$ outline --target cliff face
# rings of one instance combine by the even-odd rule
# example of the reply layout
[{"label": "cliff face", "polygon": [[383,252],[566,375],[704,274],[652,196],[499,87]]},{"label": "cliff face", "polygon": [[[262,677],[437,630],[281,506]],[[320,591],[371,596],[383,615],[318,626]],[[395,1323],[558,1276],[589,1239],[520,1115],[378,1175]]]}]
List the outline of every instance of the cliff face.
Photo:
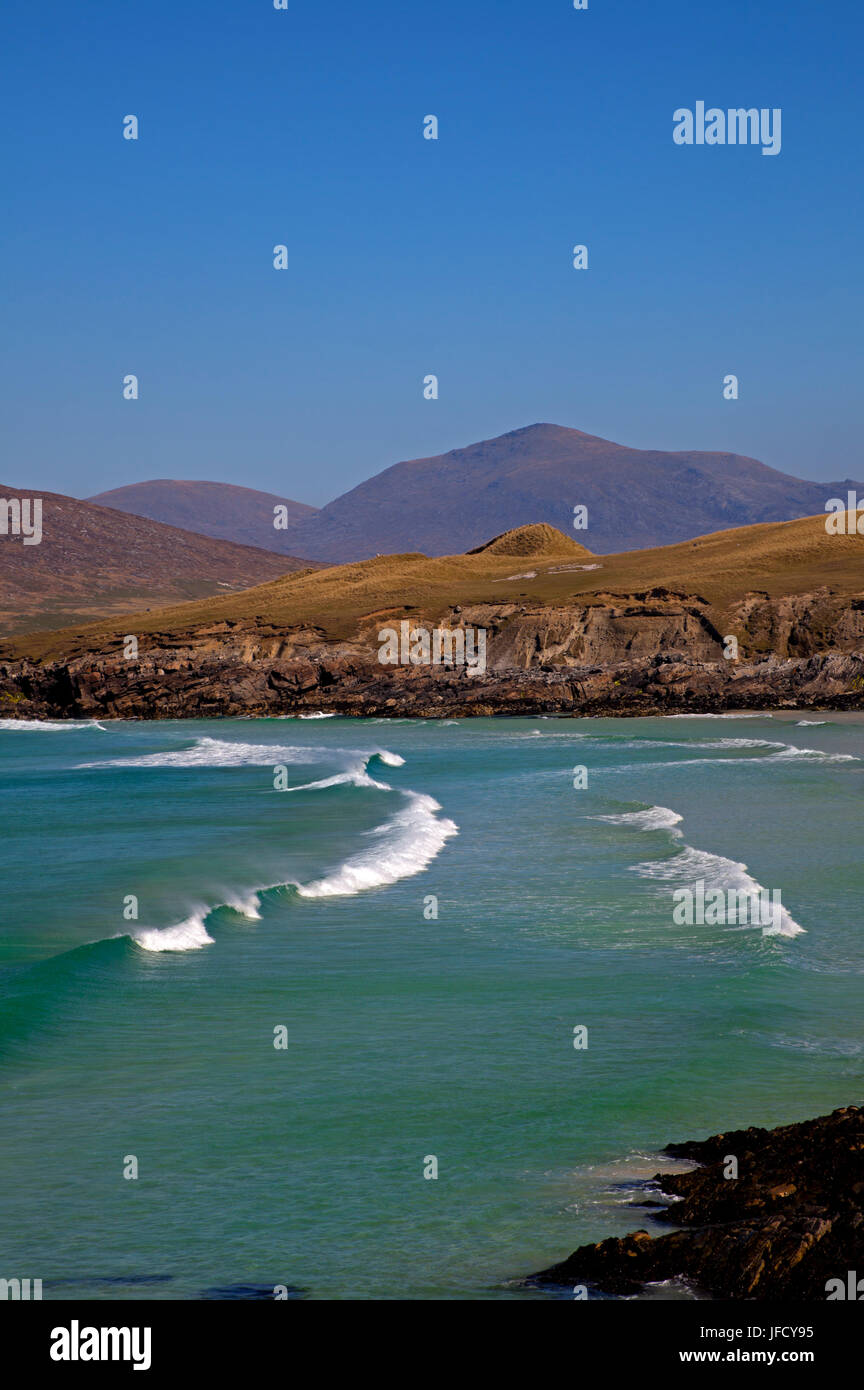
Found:
[{"label": "cliff face", "polygon": [[[405,620],[405,609],[379,611],[360,620],[353,637],[339,640],[308,624],[281,629],[258,619],[141,636],[137,659],[125,659],[121,638],[106,639],[103,650],[41,663],[25,660],[0,662],[0,714],[9,717],[134,717],[161,718],[288,714],[319,709],[354,715],[468,716],[498,714],[640,714],[796,706],[864,709],[864,597],[839,602],[828,590],[778,599],[750,593],[734,608],[732,625],[699,596],[661,588],[634,594],[596,593],[590,602],[537,607],[515,603],[456,605],[436,618],[408,615],[413,625],[482,629],[486,634],[486,670],[472,675],[465,667],[381,665],[378,632]],[[740,660],[723,658],[725,631],[739,635]]]},{"label": "cliff face", "polygon": [[789,656],[808,656],[827,649],[850,650],[864,645],[864,595],[850,598],[841,606],[829,589],[825,588],[812,593],[771,600],[767,594],[750,594],[732,608],[733,624],[729,631],[741,632],[742,646],[750,650],[768,651]]}]

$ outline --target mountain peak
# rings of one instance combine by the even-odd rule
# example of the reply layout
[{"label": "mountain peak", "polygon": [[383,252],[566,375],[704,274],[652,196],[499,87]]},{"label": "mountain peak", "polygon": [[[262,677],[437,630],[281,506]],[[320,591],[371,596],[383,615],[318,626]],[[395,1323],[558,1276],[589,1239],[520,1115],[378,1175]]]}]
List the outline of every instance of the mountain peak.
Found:
[{"label": "mountain peak", "polygon": [[545,437],[564,442],[568,440],[572,442],[579,440],[595,442],[612,447],[621,447],[604,438],[568,426],[564,426],[551,422],[536,422],[495,437],[499,439],[522,439],[540,441]]}]

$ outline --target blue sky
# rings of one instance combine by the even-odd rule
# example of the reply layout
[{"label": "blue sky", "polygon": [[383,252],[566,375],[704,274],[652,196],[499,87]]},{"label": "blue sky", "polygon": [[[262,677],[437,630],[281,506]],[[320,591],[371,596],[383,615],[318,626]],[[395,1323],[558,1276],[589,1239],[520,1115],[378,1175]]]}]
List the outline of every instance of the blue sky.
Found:
[{"label": "blue sky", "polygon": [[[287,12],[264,0],[139,0],[134,4],[6,0],[2,25],[3,263],[1,390],[6,442],[0,482],[82,495],[156,476],[234,481],[319,505],[398,459],[432,454],[544,419],[639,447],[734,450],[808,478],[861,477],[860,62],[864,24],[860,0],[730,0],[725,5],[598,0],[575,12],[571,0],[290,0]],[[672,142],[673,110],[703,101],[719,107],[782,107],[783,146],[777,158],[748,147],[678,147]],[[122,118],[134,112],[141,122],[138,142],[122,139]],[[139,375],[140,400],[122,400],[125,374]],[[589,270],[572,269],[573,244],[588,244]],[[723,400],[725,374],[739,375],[740,400]],[[423,400],[425,374],[438,374],[440,399]],[[425,115],[438,115],[439,141],[421,138]],[[288,245],[289,269],[273,270],[275,244]]]}]

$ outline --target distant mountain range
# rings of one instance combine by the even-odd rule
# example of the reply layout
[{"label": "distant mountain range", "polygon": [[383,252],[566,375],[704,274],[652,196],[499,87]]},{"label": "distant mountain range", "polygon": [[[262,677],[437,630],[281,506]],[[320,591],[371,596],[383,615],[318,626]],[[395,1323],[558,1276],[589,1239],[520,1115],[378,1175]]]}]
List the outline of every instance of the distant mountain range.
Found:
[{"label": "distant mountain range", "polygon": [[285,530],[274,530],[274,507],[285,507],[286,519],[290,525],[297,525],[315,514],[316,508],[268,493],[236,485],[203,481],[181,481],[158,479],[113,489],[87,498],[90,503],[116,509],[212,537],[289,554],[289,548],[284,542]]},{"label": "distant mountain range", "polygon": [[[735,453],[672,452],[632,449],[577,430],[539,423],[437,456],[396,463],[318,510],[268,494],[224,484],[155,482],[115,489],[92,500],[201,532],[329,563],[340,563],[408,550],[439,556],[472,549],[491,535],[529,523],[546,522],[575,537],[597,554],[670,544],[718,530],[764,522],[789,520],[822,512],[827,499],[864,486],[853,481],[807,482]],[[288,530],[274,530],[273,507],[280,502],[288,508]],[[588,507],[588,530],[573,531],[575,506]]]},{"label": "distant mountain range", "polygon": [[226,595],[306,567],[307,561],[209,537],[58,494],[0,486],[0,497],[5,499],[42,498],[42,538],[39,544],[24,545],[21,535],[0,535],[0,630],[7,633],[51,629],[133,610],[218,594]]}]

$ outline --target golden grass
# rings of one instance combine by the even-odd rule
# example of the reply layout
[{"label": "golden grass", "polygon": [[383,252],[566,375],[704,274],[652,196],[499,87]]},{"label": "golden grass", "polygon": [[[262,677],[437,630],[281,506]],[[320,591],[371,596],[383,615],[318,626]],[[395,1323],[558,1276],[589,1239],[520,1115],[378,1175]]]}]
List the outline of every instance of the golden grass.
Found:
[{"label": "golden grass", "polygon": [[[360,619],[376,612],[409,612],[415,618],[437,619],[453,605],[518,603],[530,606],[602,601],[608,592],[625,595],[660,587],[703,597],[720,613],[749,591],[765,591],[772,597],[805,592],[825,586],[842,596],[864,592],[864,537],[826,534],[824,516],[737,528],[666,547],[595,556],[546,524],[506,533],[489,547],[467,554],[433,558],[414,553],[378,557],[362,562],[290,574],[243,591],[100,620],[86,626],[11,638],[0,644],[0,655],[6,658],[56,659],[99,650],[126,634],[174,634],[224,623],[283,629],[310,626],[333,638],[353,637]],[[506,553],[496,548],[499,540],[507,540]],[[580,570],[580,564],[601,566]]]},{"label": "golden grass", "polygon": [[482,545],[468,552],[469,555],[495,555],[528,558],[557,557],[565,554],[590,560],[594,558],[590,551],[548,523],[533,523],[504,532]]}]

